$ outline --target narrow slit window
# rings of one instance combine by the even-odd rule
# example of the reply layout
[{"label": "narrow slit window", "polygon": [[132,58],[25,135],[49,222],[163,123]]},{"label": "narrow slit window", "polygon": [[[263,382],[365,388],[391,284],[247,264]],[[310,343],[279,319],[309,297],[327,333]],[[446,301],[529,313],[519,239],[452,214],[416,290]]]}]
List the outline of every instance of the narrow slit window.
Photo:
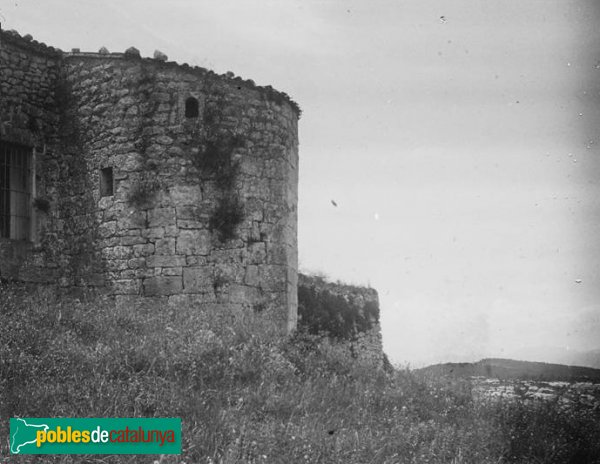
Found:
[{"label": "narrow slit window", "polygon": [[18,240],[29,240],[31,235],[32,175],[32,148],[4,142],[0,142],[0,237]]},{"label": "narrow slit window", "polygon": [[101,197],[112,196],[114,192],[113,171],[112,167],[107,167],[100,170],[100,191]]},{"label": "narrow slit window", "polygon": [[190,97],[186,99],[185,104],[185,117],[188,118],[197,118],[199,115],[199,104],[197,99],[193,97]]}]

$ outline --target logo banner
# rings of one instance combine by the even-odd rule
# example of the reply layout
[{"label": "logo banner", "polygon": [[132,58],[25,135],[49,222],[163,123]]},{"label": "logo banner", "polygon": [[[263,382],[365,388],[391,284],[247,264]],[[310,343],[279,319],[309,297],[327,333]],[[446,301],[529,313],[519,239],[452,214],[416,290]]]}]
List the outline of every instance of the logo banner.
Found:
[{"label": "logo banner", "polygon": [[10,450],[12,454],[181,454],[181,418],[10,418]]}]

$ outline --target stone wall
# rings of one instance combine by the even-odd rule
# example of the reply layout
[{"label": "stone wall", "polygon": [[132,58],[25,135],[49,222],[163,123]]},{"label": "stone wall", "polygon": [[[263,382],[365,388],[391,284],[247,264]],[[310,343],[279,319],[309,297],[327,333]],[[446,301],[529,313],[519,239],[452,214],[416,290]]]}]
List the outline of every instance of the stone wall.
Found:
[{"label": "stone wall", "polygon": [[[33,198],[42,196],[49,179],[56,179],[56,172],[50,173],[49,159],[56,143],[59,116],[55,98],[55,88],[60,68],[61,55],[59,51],[34,41],[30,36],[20,37],[17,33],[0,31],[0,140],[20,145],[32,151],[34,174]],[[50,252],[41,250],[40,243],[45,237],[46,212],[32,208],[33,231],[31,235],[31,241],[14,241],[0,238],[0,278],[36,281],[54,281],[58,264]]]},{"label": "stone wall", "polygon": [[355,357],[382,366],[384,357],[379,316],[379,300],[377,291],[371,288],[349,285],[338,282],[328,282],[324,278],[299,274],[298,285],[298,293],[299,301],[298,312],[299,316],[298,327],[313,333],[325,332],[335,339],[349,341]]},{"label": "stone wall", "polygon": [[297,289],[297,260],[298,108],[285,94],[227,75],[165,61],[164,56],[143,60],[134,48],[124,53],[79,53],[63,53],[11,33],[1,32],[2,141],[8,133],[36,149],[38,178],[36,195],[44,198],[49,206],[36,220],[39,230],[33,243],[0,243],[0,258],[21,255],[1,275],[22,280],[55,281],[65,288],[96,286],[106,288],[122,302],[142,296],[164,299],[173,305],[193,304],[212,311],[228,308],[264,312],[290,330],[296,325]]},{"label": "stone wall", "polygon": [[54,96],[54,90],[59,71],[60,53],[56,50],[34,41],[30,37],[22,38],[13,32],[0,31],[0,135],[3,140],[43,148],[44,144],[51,143],[56,134],[58,116]]}]

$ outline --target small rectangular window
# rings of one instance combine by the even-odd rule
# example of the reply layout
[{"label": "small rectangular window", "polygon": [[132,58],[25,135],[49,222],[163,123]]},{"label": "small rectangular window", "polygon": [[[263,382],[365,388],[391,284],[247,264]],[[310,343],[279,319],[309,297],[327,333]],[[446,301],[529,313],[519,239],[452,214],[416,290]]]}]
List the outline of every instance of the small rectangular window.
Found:
[{"label": "small rectangular window", "polygon": [[112,167],[107,167],[100,170],[100,193],[102,197],[109,196],[113,196],[113,171]]},{"label": "small rectangular window", "polygon": [[31,197],[32,185],[32,148],[5,142],[0,142],[0,237],[18,240],[29,240],[31,232],[31,209],[32,201]]},{"label": "small rectangular window", "polygon": [[197,99],[193,97],[190,97],[186,99],[185,104],[185,117],[188,118],[197,118],[199,115],[199,103]]}]

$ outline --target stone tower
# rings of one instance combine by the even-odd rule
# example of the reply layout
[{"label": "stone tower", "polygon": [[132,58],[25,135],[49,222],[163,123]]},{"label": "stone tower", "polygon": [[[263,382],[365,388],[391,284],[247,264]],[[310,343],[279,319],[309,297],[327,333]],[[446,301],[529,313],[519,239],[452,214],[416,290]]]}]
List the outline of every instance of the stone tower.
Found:
[{"label": "stone tower", "polygon": [[164,55],[157,54],[155,59],[143,59],[133,47],[124,53],[81,53],[77,50],[65,53],[13,32],[0,31],[0,278],[54,284],[67,288],[99,286],[121,299],[145,297],[163,299],[172,304],[193,304],[212,312],[227,308],[264,312],[290,331],[295,326],[297,306],[297,266],[298,106],[286,95],[227,74],[219,75],[205,69],[166,61]]}]

